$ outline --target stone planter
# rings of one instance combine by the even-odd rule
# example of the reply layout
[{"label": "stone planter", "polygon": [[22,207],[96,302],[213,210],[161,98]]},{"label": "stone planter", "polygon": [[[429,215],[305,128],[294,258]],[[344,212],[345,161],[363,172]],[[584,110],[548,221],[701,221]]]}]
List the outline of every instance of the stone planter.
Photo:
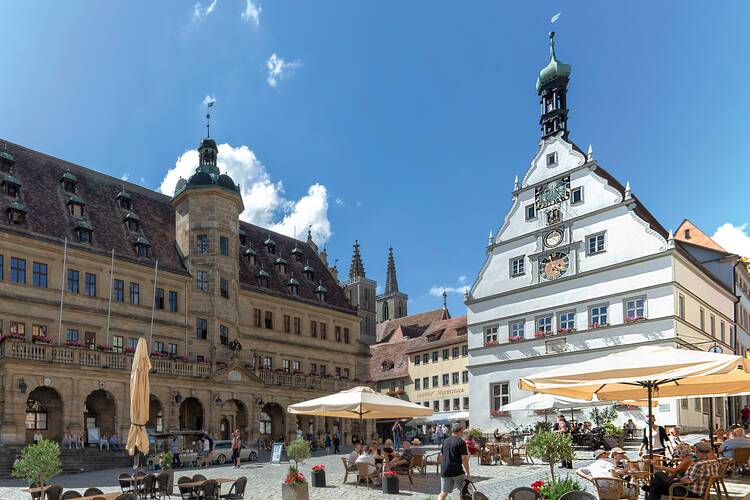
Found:
[{"label": "stone planter", "polygon": [[399,480],[398,476],[383,476],[382,481],[382,489],[383,493],[390,494],[399,494]]},{"label": "stone planter", "polygon": [[308,484],[304,483],[295,485],[282,484],[282,500],[309,500],[309,493]]},{"label": "stone planter", "polygon": [[326,487],[326,483],[325,470],[319,471],[312,471],[311,478],[311,483],[312,487],[318,488],[322,488]]}]

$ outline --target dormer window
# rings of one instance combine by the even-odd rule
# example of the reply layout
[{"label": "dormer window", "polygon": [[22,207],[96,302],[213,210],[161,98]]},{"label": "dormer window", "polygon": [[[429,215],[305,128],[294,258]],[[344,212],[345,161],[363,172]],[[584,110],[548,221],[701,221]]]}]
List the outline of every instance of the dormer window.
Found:
[{"label": "dormer window", "polygon": [[141,235],[136,241],[135,246],[136,253],[138,257],[149,257],[150,242],[145,236]]},{"label": "dormer window", "polygon": [[315,292],[316,297],[322,302],[325,302],[326,298],[327,290],[322,284],[320,281],[318,287],[316,287]]},{"label": "dormer window", "polygon": [[84,207],[85,203],[82,198],[76,195],[72,195],[68,202],[68,207],[69,213],[73,216],[78,218],[82,218],[84,213]]},{"label": "dormer window", "polygon": [[306,279],[310,281],[314,281],[314,278],[315,274],[314,269],[310,266],[309,262],[309,260],[303,269],[303,273]]},{"label": "dormer window", "polygon": [[303,252],[295,243],[295,245],[291,252],[292,255],[295,262],[301,263],[303,260],[304,253]]},{"label": "dormer window", "polygon": [[62,184],[64,191],[72,194],[76,194],[77,177],[68,170],[66,170],[61,179]]},{"label": "dormer window", "polygon": [[253,266],[257,265],[257,254],[254,249],[250,246],[245,250],[244,254],[248,261],[249,265]]},{"label": "dormer window", "polygon": [[135,212],[131,210],[125,217],[125,221],[127,228],[131,231],[139,231],[140,227],[140,217]]},{"label": "dormer window", "polygon": [[275,254],[276,252],[276,245],[275,241],[271,238],[269,233],[267,240],[265,240],[264,245],[266,249],[269,254]]},{"label": "dormer window", "polygon": [[132,210],[132,200],[130,194],[123,188],[118,194],[116,198],[119,205],[122,209],[128,210]]},{"label": "dormer window", "polygon": [[264,269],[263,265],[261,264],[260,268],[257,274],[256,275],[256,279],[258,280],[258,284],[259,286],[267,288],[268,286],[270,275]]},{"label": "dormer window", "polygon": [[296,279],[292,277],[287,283],[287,288],[290,294],[296,296],[300,295],[299,294],[299,283]]},{"label": "dormer window", "polygon": [[77,236],[80,243],[91,243],[92,241],[93,227],[87,221],[81,220],[78,225],[76,229]]},{"label": "dormer window", "polygon": [[7,210],[9,222],[16,225],[21,225],[25,223],[25,219],[27,211],[26,207],[21,203],[17,201],[13,201]]},{"label": "dormer window", "polygon": [[691,233],[690,229],[685,229],[684,231],[684,235],[685,239],[691,239]]},{"label": "dormer window", "polygon": [[2,184],[3,190],[5,194],[11,197],[17,197],[19,192],[21,183],[19,179],[12,175],[8,174],[8,175],[3,176]]},{"label": "dormer window", "polygon": [[242,246],[246,246],[247,244],[247,239],[245,231],[241,228],[240,228],[238,233],[239,237],[240,245]]},{"label": "dormer window", "polygon": [[0,170],[9,174],[13,174],[13,169],[15,164],[15,160],[12,154],[8,151],[6,146],[0,154]]},{"label": "dormer window", "polygon": [[381,365],[381,370],[384,371],[389,371],[393,369],[394,367],[394,362],[391,360],[384,360]]},{"label": "dormer window", "polygon": [[279,256],[275,261],[274,264],[277,270],[281,273],[286,274],[287,268],[287,262],[283,257]]}]

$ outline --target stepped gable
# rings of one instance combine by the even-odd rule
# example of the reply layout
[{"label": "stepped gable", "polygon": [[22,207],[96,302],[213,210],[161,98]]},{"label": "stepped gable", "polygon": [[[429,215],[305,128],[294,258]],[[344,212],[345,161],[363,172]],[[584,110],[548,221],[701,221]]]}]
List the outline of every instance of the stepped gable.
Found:
[{"label": "stepped gable", "polygon": [[[22,233],[29,237],[62,243],[67,236],[70,247],[110,255],[113,248],[117,257],[150,266],[158,259],[160,269],[181,273],[187,273],[175,246],[175,213],[170,203],[170,197],[75,164],[15,144],[7,143],[7,149],[15,158],[14,176],[21,181],[19,200],[27,209],[25,225],[11,225],[5,213],[13,198],[0,193],[0,230]],[[75,231],[80,219],[72,216],[68,210],[67,204],[72,195],[62,189],[61,180],[67,170],[77,178],[76,195],[85,202],[83,219],[93,227],[92,243],[79,243]],[[148,257],[137,257],[134,247],[139,234],[128,230],[124,222],[128,211],[120,207],[116,199],[123,186],[131,198],[133,208],[140,218],[141,233],[148,239],[150,246]]]},{"label": "stepped gable", "polygon": [[424,333],[412,343],[406,352],[407,354],[428,349],[432,349],[467,342],[467,318],[465,314],[464,316],[442,320],[432,323]]},{"label": "stepped gable", "polygon": [[443,308],[433,310],[404,317],[376,324],[376,338],[378,343],[385,343],[389,342],[393,335],[399,327],[403,326],[408,327],[406,331],[411,337],[415,333],[415,329],[419,329],[423,332],[432,322],[444,320],[449,317],[447,310]]},{"label": "stepped gable", "polygon": [[[240,280],[242,288],[257,292],[289,297],[291,299],[309,301],[316,305],[336,308],[348,313],[356,314],[356,309],[350,305],[343,290],[318,255],[308,244],[295,239],[246,222],[240,221],[240,228],[244,231],[247,245],[240,247]],[[267,288],[259,286],[257,275],[261,265],[270,276]],[[292,277],[299,282],[299,296],[292,296],[287,287],[287,283]],[[243,255],[245,250],[250,247],[255,251],[257,258],[257,265],[253,266]],[[326,301],[322,302],[315,296],[315,291],[321,283],[326,290]],[[287,273],[279,271],[274,263],[279,256],[286,260]],[[276,246],[275,254],[270,254],[264,244],[270,235]],[[303,269],[308,265],[314,269],[313,281],[306,278]],[[301,253],[301,262],[297,262],[291,252],[296,247]]]}]

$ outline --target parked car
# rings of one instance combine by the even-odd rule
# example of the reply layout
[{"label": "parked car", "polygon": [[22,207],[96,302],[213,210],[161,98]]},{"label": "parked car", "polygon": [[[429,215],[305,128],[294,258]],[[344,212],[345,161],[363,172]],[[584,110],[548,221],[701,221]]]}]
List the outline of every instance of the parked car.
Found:
[{"label": "parked car", "polygon": [[[231,462],[232,458],[231,440],[215,440],[213,449],[209,455],[210,461],[220,464]],[[240,461],[253,461],[257,460],[258,454],[257,449],[248,447],[244,444],[241,444],[240,455]]]}]

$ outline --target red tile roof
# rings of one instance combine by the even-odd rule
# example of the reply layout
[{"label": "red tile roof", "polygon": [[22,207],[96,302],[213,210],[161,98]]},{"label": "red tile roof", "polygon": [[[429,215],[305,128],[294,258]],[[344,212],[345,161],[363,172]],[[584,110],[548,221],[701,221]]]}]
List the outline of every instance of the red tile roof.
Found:
[{"label": "red tile roof", "polygon": [[432,323],[422,336],[412,342],[406,353],[410,353],[447,346],[465,344],[467,343],[467,318],[466,315]]},{"label": "red tile roof", "polygon": [[376,324],[376,338],[377,342],[390,342],[395,332],[402,326],[408,327],[404,330],[402,329],[401,333],[405,333],[410,337],[417,336],[418,330],[423,331],[433,322],[449,318],[450,316],[446,309],[441,308],[432,310]]}]

